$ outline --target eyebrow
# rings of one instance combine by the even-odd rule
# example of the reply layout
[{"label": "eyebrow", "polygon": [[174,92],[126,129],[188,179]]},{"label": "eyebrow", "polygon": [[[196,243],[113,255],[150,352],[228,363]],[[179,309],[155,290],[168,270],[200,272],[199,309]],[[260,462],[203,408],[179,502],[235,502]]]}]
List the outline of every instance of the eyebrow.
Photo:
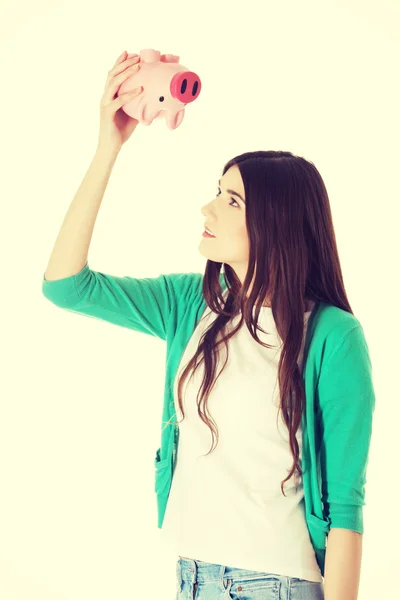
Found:
[{"label": "eyebrow", "polygon": [[[245,201],[242,196],[238,193],[231,189],[227,189],[227,192],[230,194],[238,196],[242,201],[244,204],[245,202]],[[221,183],[221,179],[220,178],[218,182],[219,184]]]}]

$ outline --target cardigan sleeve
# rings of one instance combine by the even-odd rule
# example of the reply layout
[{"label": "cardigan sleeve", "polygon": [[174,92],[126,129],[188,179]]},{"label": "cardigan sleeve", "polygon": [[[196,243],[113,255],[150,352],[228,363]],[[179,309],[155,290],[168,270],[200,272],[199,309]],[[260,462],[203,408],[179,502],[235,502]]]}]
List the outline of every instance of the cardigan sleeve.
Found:
[{"label": "cardigan sleeve", "polygon": [[330,528],[343,528],[363,533],[363,507],[365,503],[365,493],[366,477],[372,429],[373,414],[375,407],[375,397],[372,378],[372,368],[368,348],[362,328],[359,323],[347,333],[322,365],[317,388],[317,408],[316,415],[320,433],[320,459],[322,499],[326,513],[330,520]]},{"label": "cardigan sleeve", "polygon": [[127,276],[116,276],[92,270],[87,263],[80,272],[72,276],[48,282],[43,276],[42,289],[43,295],[51,302],[57,306],[71,312],[106,321],[116,325],[130,329],[166,340],[168,321],[171,314],[175,312],[178,302],[187,295],[192,279],[191,274],[185,273],[174,273],[151,278],[135,278]]}]

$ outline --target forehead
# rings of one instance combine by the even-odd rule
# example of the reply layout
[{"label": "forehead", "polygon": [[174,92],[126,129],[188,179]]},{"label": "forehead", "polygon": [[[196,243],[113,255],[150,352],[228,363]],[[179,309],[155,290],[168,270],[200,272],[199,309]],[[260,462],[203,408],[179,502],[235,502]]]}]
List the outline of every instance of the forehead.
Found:
[{"label": "forehead", "polygon": [[245,192],[242,178],[238,167],[235,165],[230,167],[226,173],[219,179],[219,185],[223,187],[227,190],[229,189],[234,191],[238,193],[245,200]]},{"label": "forehead", "polygon": [[224,186],[231,187],[236,186],[239,193],[244,192],[244,188],[242,179],[239,168],[235,165],[234,165],[228,169],[225,174],[221,177],[219,181],[223,183]]}]

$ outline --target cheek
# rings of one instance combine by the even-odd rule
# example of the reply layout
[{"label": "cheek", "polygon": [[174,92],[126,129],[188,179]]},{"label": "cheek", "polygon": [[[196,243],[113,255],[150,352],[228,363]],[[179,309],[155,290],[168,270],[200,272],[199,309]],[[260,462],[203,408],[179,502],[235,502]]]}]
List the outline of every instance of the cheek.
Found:
[{"label": "cheek", "polygon": [[239,229],[238,235],[239,235],[244,242],[248,242],[248,237],[247,228],[245,224],[243,224]]},{"label": "cheek", "polygon": [[249,238],[246,225],[245,225],[241,228],[242,244],[243,248],[247,255],[249,255],[250,251],[250,245]]},{"label": "cheek", "polygon": [[242,252],[246,252],[246,254],[249,250],[249,240],[248,235],[247,228],[245,224],[244,224],[240,225],[236,230],[235,235],[236,242],[235,240],[236,247]]}]

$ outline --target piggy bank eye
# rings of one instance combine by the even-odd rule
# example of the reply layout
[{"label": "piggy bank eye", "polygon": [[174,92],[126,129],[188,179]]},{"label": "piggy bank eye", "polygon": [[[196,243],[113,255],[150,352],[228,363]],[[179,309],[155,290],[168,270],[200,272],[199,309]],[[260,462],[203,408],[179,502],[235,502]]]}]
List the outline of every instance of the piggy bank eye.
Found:
[{"label": "piggy bank eye", "polygon": [[162,95],[159,99],[160,102],[164,102],[164,98]]}]

